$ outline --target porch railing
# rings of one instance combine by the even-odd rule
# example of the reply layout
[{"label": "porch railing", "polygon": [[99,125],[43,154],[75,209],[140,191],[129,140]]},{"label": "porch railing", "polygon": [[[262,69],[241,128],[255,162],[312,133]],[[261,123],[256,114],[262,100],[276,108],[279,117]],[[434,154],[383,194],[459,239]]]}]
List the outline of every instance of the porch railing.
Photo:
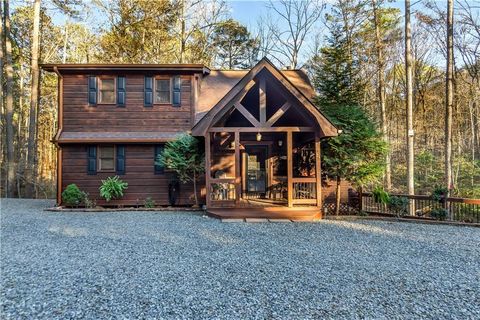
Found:
[{"label": "porch railing", "polygon": [[313,178],[297,177],[292,179],[293,189],[293,197],[292,195],[294,205],[308,204],[312,204],[312,205],[317,203],[316,180],[317,179]]},{"label": "porch railing", "polygon": [[235,201],[235,183],[234,179],[212,179],[210,183],[210,188],[209,186],[210,194],[210,199],[213,201]]},{"label": "porch railing", "polygon": [[[414,216],[419,217],[430,218],[432,210],[440,208],[446,209],[448,213],[447,219],[449,220],[463,222],[480,223],[480,199],[473,199],[449,197],[439,201],[434,199],[430,196],[424,195],[414,195],[394,194],[390,196],[404,197],[409,200],[409,205],[413,205],[414,209]],[[374,214],[399,215],[400,213],[390,206],[375,202],[371,193],[362,193],[361,198],[361,210],[365,212]],[[407,208],[405,211],[410,212]]]}]

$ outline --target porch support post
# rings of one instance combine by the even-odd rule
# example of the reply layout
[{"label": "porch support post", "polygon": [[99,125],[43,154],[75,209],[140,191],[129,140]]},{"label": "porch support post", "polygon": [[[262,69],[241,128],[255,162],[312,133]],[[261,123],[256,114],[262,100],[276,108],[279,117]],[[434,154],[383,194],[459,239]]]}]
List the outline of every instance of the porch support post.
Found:
[{"label": "porch support post", "polygon": [[317,134],[315,137],[315,166],[316,170],[315,174],[316,178],[316,193],[317,207],[322,208],[322,195],[321,174],[321,143],[320,138]]},{"label": "porch support post", "polygon": [[288,207],[293,207],[293,180],[292,182],[293,176],[293,157],[292,150],[293,146],[292,137],[292,132],[288,130],[287,135],[287,195]]},{"label": "porch support post", "polygon": [[240,133],[239,131],[235,131],[234,135],[235,155],[235,203],[237,206],[240,202],[241,192],[241,174],[240,165],[241,167],[240,158]]},{"label": "porch support post", "polygon": [[206,177],[205,182],[206,180],[206,204],[207,208],[211,208],[211,189],[210,185],[211,173],[211,145],[210,136],[211,134],[208,130],[207,133],[205,137],[205,158],[206,166],[205,164],[206,172],[205,170]]}]

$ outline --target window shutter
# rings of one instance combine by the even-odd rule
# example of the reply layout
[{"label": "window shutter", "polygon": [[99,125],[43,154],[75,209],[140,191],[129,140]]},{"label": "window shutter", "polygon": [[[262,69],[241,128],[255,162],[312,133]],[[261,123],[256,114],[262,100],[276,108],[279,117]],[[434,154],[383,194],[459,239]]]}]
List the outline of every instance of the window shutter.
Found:
[{"label": "window shutter", "polygon": [[116,174],[119,175],[124,175],[125,173],[125,146],[123,145],[117,145],[116,148]]},{"label": "window shutter", "polygon": [[153,78],[149,76],[145,76],[144,83],[144,106],[147,107],[152,107],[153,105]]},{"label": "window shutter", "polygon": [[126,99],[126,77],[124,76],[118,76],[117,81],[117,106],[121,107],[125,107]]},{"label": "window shutter", "polygon": [[154,149],[154,173],[157,174],[163,174],[164,172],[164,166],[156,163],[157,160],[159,155],[163,152],[164,146],[162,145],[156,145]]},{"label": "window shutter", "polygon": [[97,147],[94,145],[87,147],[87,153],[88,157],[87,166],[87,174],[90,175],[94,175],[96,174],[97,160]]},{"label": "window shutter", "polygon": [[173,106],[180,106],[181,104],[181,77],[179,76],[175,76],[173,79],[173,100],[172,102]]},{"label": "window shutter", "polygon": [[97,78],[94,76],[89,76],[88,79],[88,101],[89,105],[93,106],[97,104]]}]

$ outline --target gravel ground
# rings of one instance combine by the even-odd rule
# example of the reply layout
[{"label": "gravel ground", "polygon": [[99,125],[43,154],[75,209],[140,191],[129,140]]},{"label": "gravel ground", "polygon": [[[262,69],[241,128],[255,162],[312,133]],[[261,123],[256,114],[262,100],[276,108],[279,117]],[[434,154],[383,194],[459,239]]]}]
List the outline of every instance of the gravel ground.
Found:
[{"label": "gravel ground", "polygon": [[223,223],[217,220],[190,213],[120,212],[110,213],[66,213],[44,212],[43,208],[54,204],[50,201],[26,200],[1,200],[1,319],[90,319],[131,318],[260,319],[271,318],[292,319],[333,318],[402,319],[420,318],[441,319],[480,319],[480,229],[476,228],[373,221],[323,221],[316,223]]}]

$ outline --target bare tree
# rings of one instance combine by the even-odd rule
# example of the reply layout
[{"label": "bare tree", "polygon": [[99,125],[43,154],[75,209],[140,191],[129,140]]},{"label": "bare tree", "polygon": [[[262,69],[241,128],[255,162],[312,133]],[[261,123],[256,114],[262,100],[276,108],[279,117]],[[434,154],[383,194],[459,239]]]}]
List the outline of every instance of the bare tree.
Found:
[{"label": "bare tree", "polygon": [[16,169],[14,155],[14,133],[13,112],[14,114],[13,105],[13,80],[14,74],[12,58],[11,29],[10,23],[9,0],[3,0],[4,9],[3,22],[4,26],[3,27],[5,35],[5,62],[6,84],[6,107],[6,133],[7,155],[7,166],[6,189],[6,193],[7,197],[14,197],[15,181],[15,171]]},{"label": "bare tree", "polygon": [[[479,107],[480,87],[480,14],[477,12],[480,7],[480,1],[463,0],[457,2],[458,6],[456,10],[456,14],[457,18],[455,24],[458,28],[458,33],[455,34],[455,39],[454,44],[463,63],[463,66],[469,75],[463,78],[469,84],[469,99],[468,108],[470,119],[471,145],[471,151],[472,161],[480,157],[480,111]],[[463,72],[458,74],[462,76]]]},{"label": "bare tree", "polygon": [[259,46],[258,50],[258,54],[260,58],[266,57],[275,59],[271,54],[272,50],[274,49],[275,43],[273,31],[266,22],[271,21],[271,16],[267,16],[261,18],[257,20],[257,24],[256,33],[255,37],[258,42]]},{"label": "bare tree", "polygon": [[[271,51],[280,55],[277,59],[281,61],[286,60],[289,67],[293,69],[298,68],[299,64],[299,58],[300,52],[310,31],[321,16],[324,6],[323,2],[319,0],[307,0],[303,1],[287,0],[282,0],[276,1],[270,0],[268,7],[279,16],[279,20],[283,23],[270,24],[270,28],[277,45]],[[279,27],[280,24],[286,24],[287,28],[285,30]]]},{"label": "bare tree", "polygon": [[1,111],[0,126],[2,135],[0,138],[0,163],[2,164],[2,168],[5,167],[6,161],[4,151],[5,153],[5,147],[6,143],[5,136],[3,133],[3,129],[6,125],[5,120],[6,113],[4,107],[4,88],[3,84],[4,84],[3,78],[4,64],[4,41],[3,18],[3,4],[4,3],[0,2],[0,17],[2,18],[2,22],[0,24],[0,88],[1,86],[0,95],[0,113]]},{"label": "bare tree", "polygon": [[[179,0],[178,6],[179,12],[178,30],[177,35],[179,39],[178,60],[179,63],[190,62],[197,62],[200,60],[207,64],[212,62],[211,54],[207,51],[211,50],[210,41],[218,23],[226,17],[227,6],[224,0],[203,1],[199,0]],[[193,44],[193,48],[189,48],[189,43]],[[203,38],[198,40],[199,33]],[[194,51],[189,53],[189,51]]]},{"label": "bare tree", "polygon": [[[405,0],[405,61],[406,83],[406,88],[407,132],[407,187],[409,195],[414,195],[414,141],[413,118],[413,95],[412,72],[412,52],[411,45],[412,39],[411,28],[411,24],[410,20],[411,16],[410,9],[411,9],[410,0]],[[413,215],[414,209],[412,202],[410,202],[409,211],[410,215]]]},{"label": "bare tree", "polygon": [[31,93],[30,100],[29,123],[28,135],[27,158],[25,166],[26,193],[26,197],[34,197],[35,184],[36,158],[36,134],[39,93],[39,82],[40,78],[39,65],[39,61],[40,24],[40,0],[35,0],[34,3],[33,31],[32,32],[31,57]]},{"label": "bare tree", "polygon": [[[388,144],[388,135],[385,94],[385,65],[384,52],[380,29],[380,19],[378,11],[378,4],[376,0],[372,0],[373,13],[374,19],[377,65],[377,90],[378,108],[380,112],[381,119],[381,128],[384,139]],[[387,190],[391,190],[391,153],[387,151],[386,156],[385,184]]]},{"label": "bare tree", "polygon": [[447,44],[446,79],[446,92],[445,137],[445,180],[448,190],[452,189],[452,133],[453,111],[453,75],[454,71],[453,56],[453,0],[448,0],[447,7]]}]

